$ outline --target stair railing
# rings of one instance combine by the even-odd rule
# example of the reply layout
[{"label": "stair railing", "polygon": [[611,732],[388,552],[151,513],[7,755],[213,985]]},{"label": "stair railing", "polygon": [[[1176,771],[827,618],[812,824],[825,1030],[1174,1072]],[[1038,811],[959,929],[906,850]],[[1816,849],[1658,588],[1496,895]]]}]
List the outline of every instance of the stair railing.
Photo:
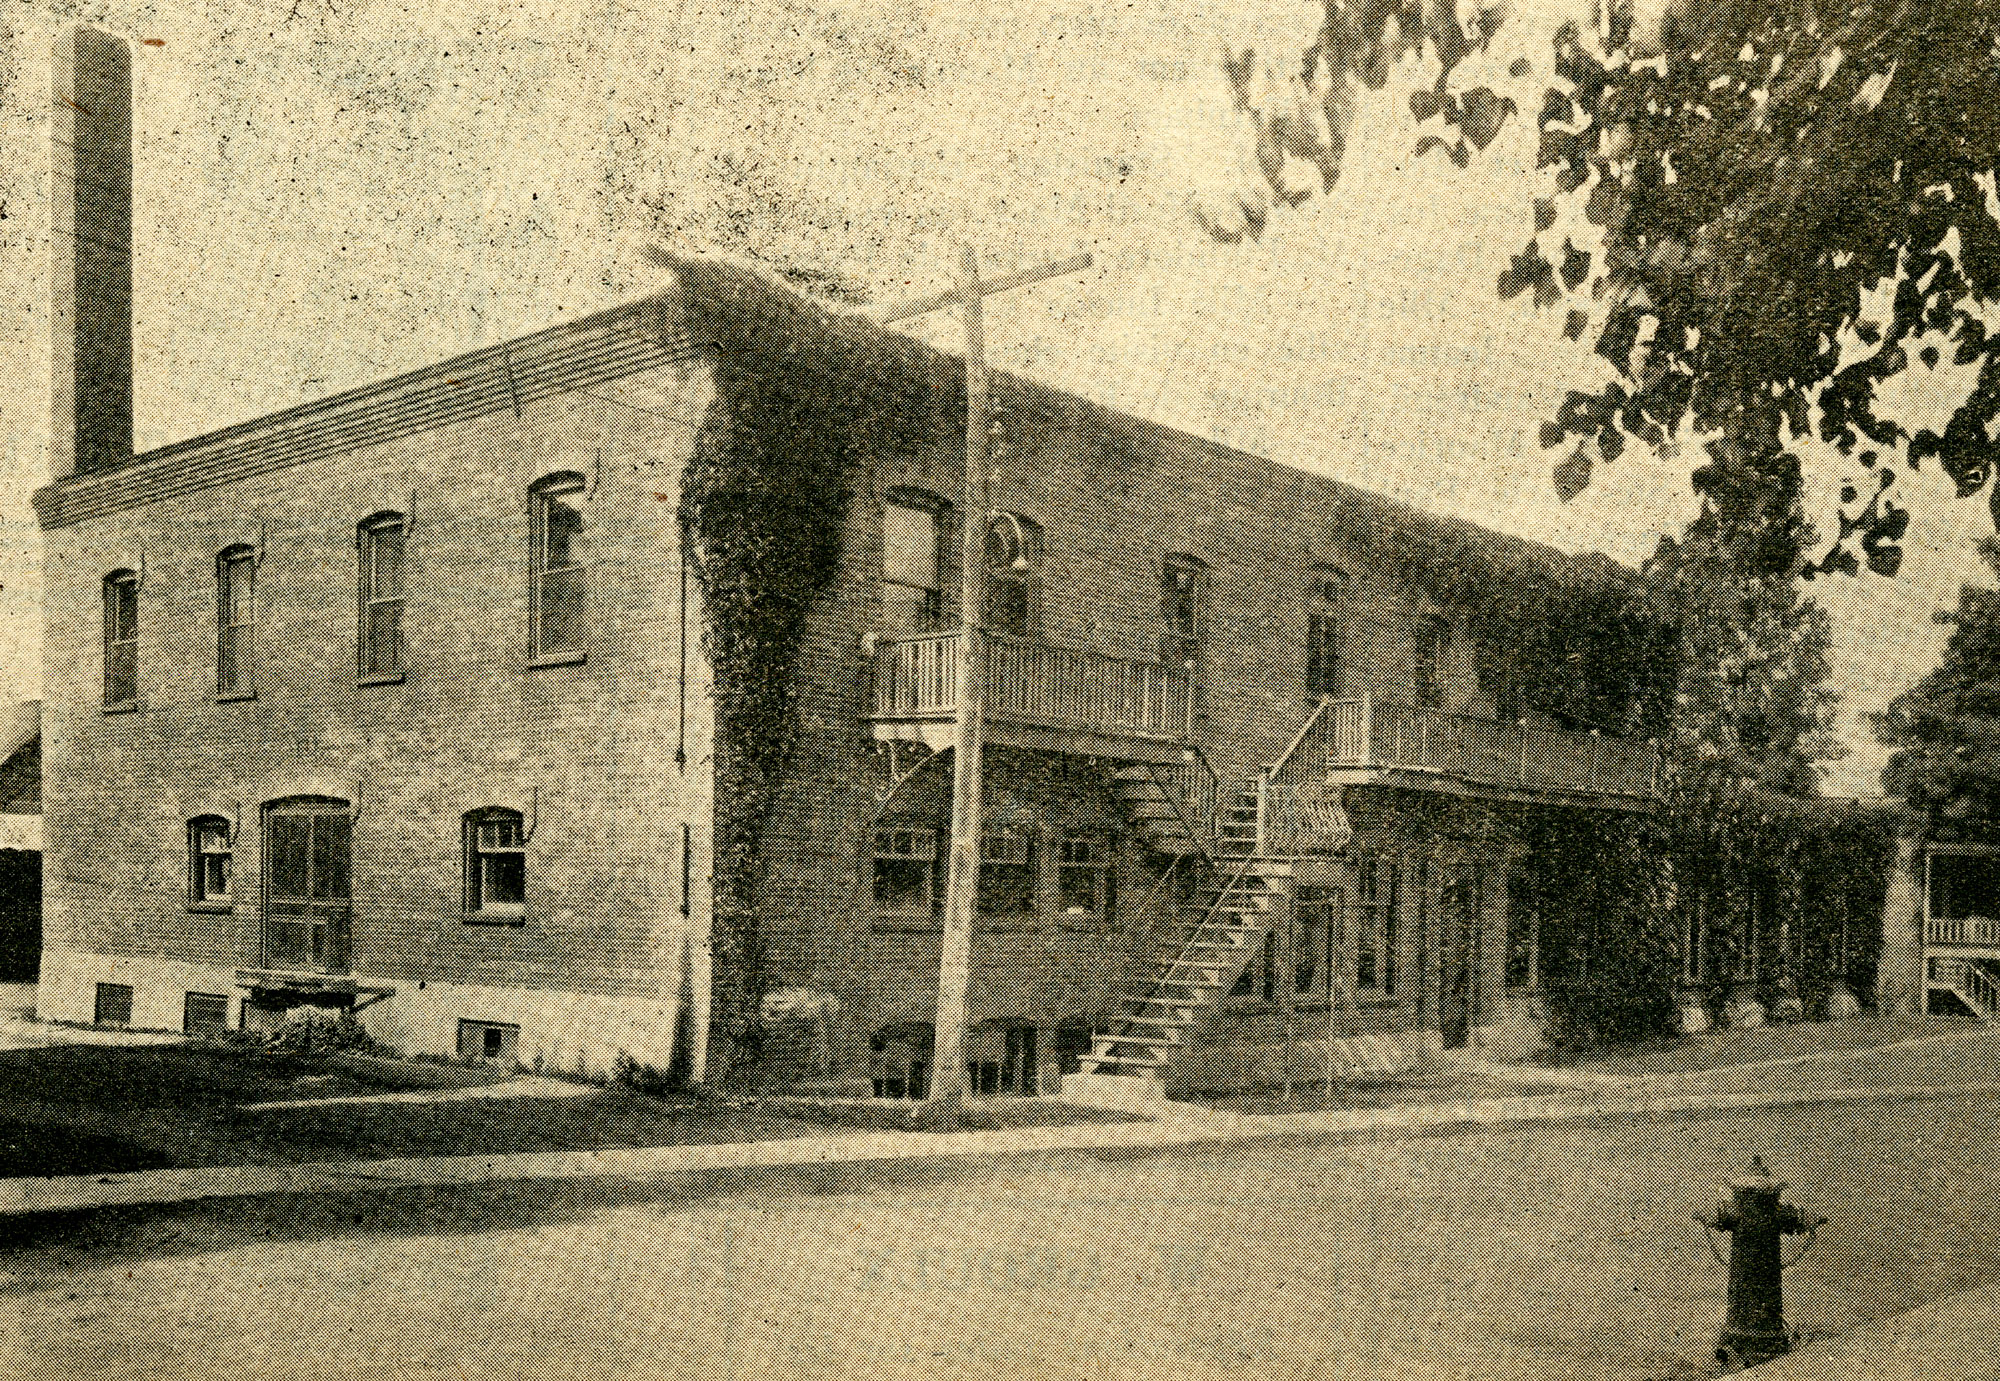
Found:
[{"label": "stair railing", "polygon": [[[1249,875],[1257,860],[1253,855],[1240,860],[1202,916],[1179,946],[1172,960],[1161,961],[1155,953],[1156,972],[1148,996],[1162,997],[1167,984],[1162,981],[1165,974],[1187,964],[1201,935]],[[1093,1047],[1101,1042],[1128,1043],[1144,1038],[1133,1033],[1132,1013],[1121,1013],[1110,1020],[1109,1027],[1122,1028],[1093,1031]]]},{"label": "stair railing", "polygon": [[1181,761],[1165,764],[1145,763],[1145,770],[1173,808],[1182,827],[1207,855],[1215,854],[1218,834],[1219,779],[1200,746],[1193,746],[1184,751]]},{"label": "stair railing", "polygon": [[[1260,771],[1256,787],[1257,818],[1255,854],[1268,855],[1276,847],[1279,823],[1289,816],[1289,804],[1301,786],[1322,776],[1334,759],[1338,724],[1331,712],[1335,700],[1323,696],[1276,760]],[[1371,698],[1364,697],[1364,708]]]},{"label": "stair railing", "polygon": [[1969,999],[1982,1018],[1992,1020],[2000,1016],[2000,988],[1982,965],[1973,961],[1959,961],[1957,977],[1961,994]]}]

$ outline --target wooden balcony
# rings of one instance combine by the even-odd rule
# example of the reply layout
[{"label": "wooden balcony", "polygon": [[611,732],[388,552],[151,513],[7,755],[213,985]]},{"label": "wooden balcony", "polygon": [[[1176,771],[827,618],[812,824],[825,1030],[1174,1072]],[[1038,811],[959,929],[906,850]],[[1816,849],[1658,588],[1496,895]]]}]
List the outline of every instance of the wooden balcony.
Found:
[{"label": "wooden balcony", "polygon": [[[1194,702],[1192,678],[1182,669],[998,635],[988,635],[985,697],[987,742],[999,745],[1163,762],[1178,761],[1191,736]],[[957,631],[882,640],[874,652],[869,729],[877,739],[919,741],[938,751],[952,744],[962,637]]]},{"label": "wooden balcony", "polygon": [[1282,792],[1319,779],[1349,785],[1384,785],[1538,803],[1569,803],[1649,810],[1658,791],[1658,754],[1651,743],[1611,736],[1512,724],[1365,697],[1325,702],[1277,770],[1271,784]]}]

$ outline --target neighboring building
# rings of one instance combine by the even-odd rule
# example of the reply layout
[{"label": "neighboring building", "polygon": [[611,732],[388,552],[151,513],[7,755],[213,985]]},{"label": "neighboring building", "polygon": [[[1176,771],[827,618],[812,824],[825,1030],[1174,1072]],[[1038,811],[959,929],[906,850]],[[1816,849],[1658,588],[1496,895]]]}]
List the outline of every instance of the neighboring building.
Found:
[{"label": "neighboring building", "polygon": [[[402,1049],[603,1070],[620,1053],[700,1077],[712,1039],[775,1080],[915,1097],[927,1083],[947,824],[964,397],[959,362],[731,270],[689,263],[667,292],[606,314],[142,455],[129,455],[129,374],[118,376],[116,263],[59,264],[59,359],[99,362],[57,379],[58,475],[36,499],[45,534],[48,852],[42,1015],[176,1028],[265,1021],[300,1003],[347,1006]],[[1651,805],[1653,750],[1612,732],[1639,723],[1638,685],[1584,633],[1631,642],[1628,575],[1408,508],[1017,380],[1002,379],[991,552],[988,776],[968,1059],[978,1091],[1035,1093],[1071,1069],[1216,1085],[1267,1075],[1287,1042],[1298,1061],[1391,1062],[1428,1045],[1524,1049],[1539,1039],[1544,924],[1576,908],[1532,846],[1551,818],[1591,824]],[[123,45],[85,34],[61,55],[58,144],[99,163],[130,147],[119,101]],[[76,245],[128,244],[129,216],[107,177],[58,178]]]},{"label": "neighboring building", "polygon": [[41,825],[40,702],[30,701],[13,706],[0,730],[0,982],[33,981],[38,974],[41,939]]}]

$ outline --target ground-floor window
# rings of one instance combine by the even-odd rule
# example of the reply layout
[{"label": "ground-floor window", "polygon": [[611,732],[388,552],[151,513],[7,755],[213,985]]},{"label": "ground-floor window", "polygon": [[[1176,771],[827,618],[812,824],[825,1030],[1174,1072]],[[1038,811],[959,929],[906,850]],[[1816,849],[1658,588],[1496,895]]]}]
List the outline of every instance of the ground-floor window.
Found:
[{"label": "ground-floor window", "polygon": [[937,883],[938,831],[928,828],[899,826],[875,830],[873,848],[873,903],[876,911],[885,915],[930,919],[940,899]]},{"label": "ground-floor window", "polygon": [[1025,1023],[987,1022],[971,1028],[966,1034],[965,1046],[967,1089],[974,1096],[1029,1096],[1036,1093],[1038,1081],[1036,1027]]},{"label": "ground-floor window", "polygon": [[1345,892],[1343,888],[1307,884],[1298,887],[1293,900],[1290,955],[1294,995],[1310,1001],[1327,1000],[1338,969],[1345,926]]},{"label": "ground-floor window", "polygon": [[1509,988],[1532,988],[1537,982],[1539,927],[1541,902],[1540,889],[1531,873],[1519,871],[1509,874],[1505,982]]},{"label": "ground-floor window", "polygon": [[1276,1000],[1278,975],[1278,934],[1276,929],[1268,929],[1262,934],[1260,946],[1239,974],[1229,994],[1232,998],[1260,1000],[1268,1003]]},{"label": "ground-floor window", "polygon": [[996,921],[1031,922],[1036,916],[1036,872],[1033,833],[1024,826],[1004,825],[987,832],[982,839],[978,897],[978,909],[981,914]]},{"label": "ground-floor window", "polygon": [[1364,853],[1355,855],[1355,888],[1354,931],[1350,973],[1357,994],[1391,996],[1397,988],[1395,923],[1399,886],[1399,870],[1395,862],[1386,862],[1373,854]]},{"label": "ground-floor window", "polygon": [[1102,839],[1071,835],[1061,840],[1058,864],[1059,907],[1062,913],[1073,920],[1092,917],[1109,919],[1112,914],[1115,892],[1115,871],[1110,850]]}]

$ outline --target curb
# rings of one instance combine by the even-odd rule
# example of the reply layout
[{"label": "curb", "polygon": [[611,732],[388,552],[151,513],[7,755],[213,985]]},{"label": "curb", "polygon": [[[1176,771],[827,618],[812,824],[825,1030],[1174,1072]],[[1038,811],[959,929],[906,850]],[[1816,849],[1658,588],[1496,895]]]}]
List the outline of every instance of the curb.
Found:
[{"label": "curb", "polygon": [[1371,1109],[1258,1116],[1191,1112],[1148,1123],[1089,1124],[959,1133],[867,1132],[839,1136],[711,1145],[313,1163],[272,1167],[226,1166],[107,1175],[0,1179],[0,1217],[230,1198],[340,1193],[391,1188],[470,1186],[526,1181],[614,1179],[649,1181],[729,1172],[739,1188],[792,1171],[840,1166],[927,1165],[1013,1159],[1052,1153],[1143,1153],[1281,1141],[1415,1136],[1628,1117],[1720,1112],[1874,1101],[1933,1101],[2000,1092],[2000,1082],[1943,1086],[1893,1086],[1717,1095],[1656,1096],[1580,1102],[1574,1095],[1541,1095]]}]

